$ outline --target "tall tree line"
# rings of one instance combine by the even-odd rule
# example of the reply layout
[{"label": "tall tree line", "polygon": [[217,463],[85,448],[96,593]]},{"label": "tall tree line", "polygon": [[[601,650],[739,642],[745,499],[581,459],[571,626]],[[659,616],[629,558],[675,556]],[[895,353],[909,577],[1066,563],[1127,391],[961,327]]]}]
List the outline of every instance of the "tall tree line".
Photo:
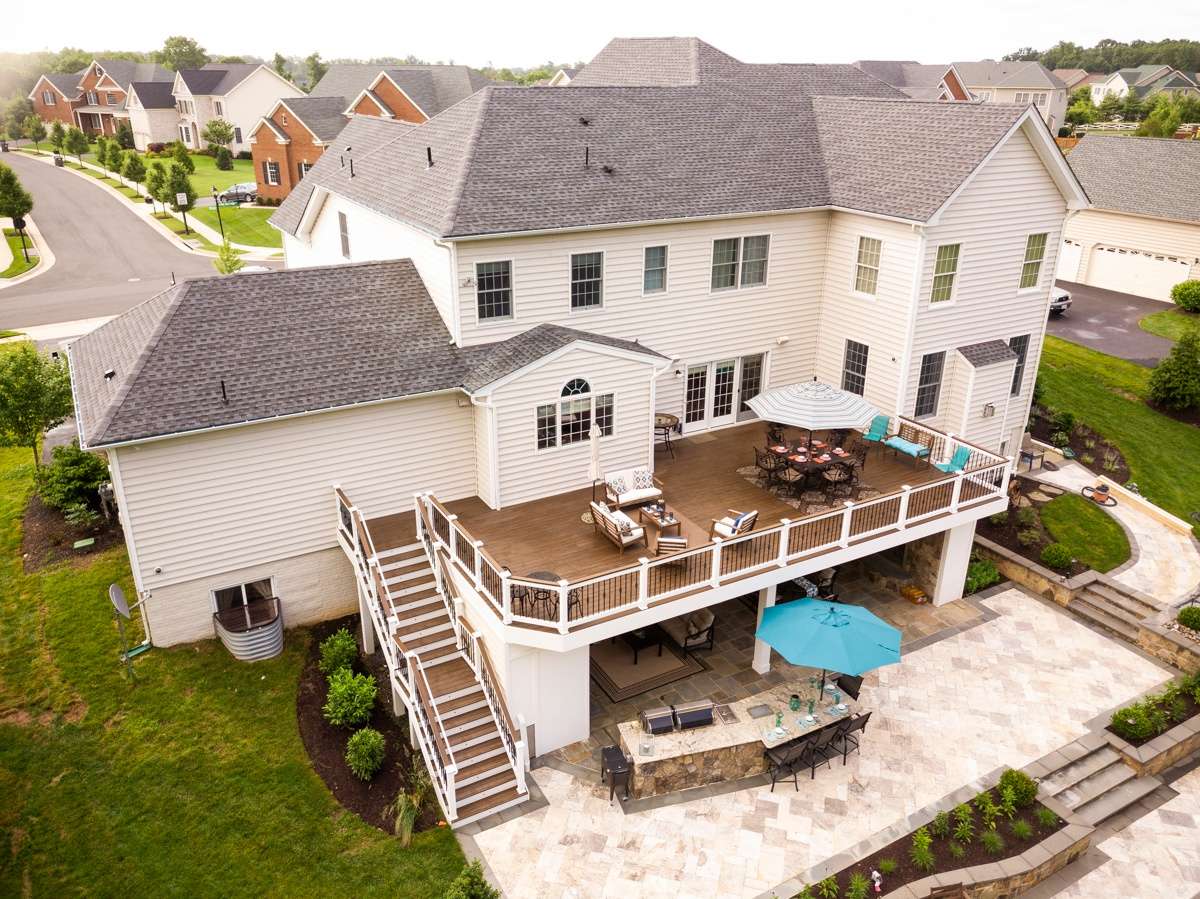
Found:
[{"label": "tall tree line", "polygon": [[1109,73],[1121,69],[1147,64],[1169,65],[1189,73],[1200,71],[1200,41],[1185,39],[1166,39],[1155,41],[1137,40],[1126,42],[1103,38],[1090,48],[1067,41],[1061,41],[1045,51],[1027,47],[1008,54],[1003,59],[1011,61],[1017,60],[1038,61],[1048,68],[1078,68],[1093,72]]}]

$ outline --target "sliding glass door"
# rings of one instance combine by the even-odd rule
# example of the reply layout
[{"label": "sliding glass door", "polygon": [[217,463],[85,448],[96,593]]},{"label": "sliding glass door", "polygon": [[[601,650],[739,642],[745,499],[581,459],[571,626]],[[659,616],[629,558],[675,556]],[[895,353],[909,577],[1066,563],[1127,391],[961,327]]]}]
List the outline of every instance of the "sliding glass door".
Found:
[{"label": "sliding glass door", "polygon": [[753,413],[746,407],[746,402],[761,391],[764,374],[764,354],[747,356],[691,365],[686,370],[683,422],[685,432],[692,432],[720,426],[753,417]]}]

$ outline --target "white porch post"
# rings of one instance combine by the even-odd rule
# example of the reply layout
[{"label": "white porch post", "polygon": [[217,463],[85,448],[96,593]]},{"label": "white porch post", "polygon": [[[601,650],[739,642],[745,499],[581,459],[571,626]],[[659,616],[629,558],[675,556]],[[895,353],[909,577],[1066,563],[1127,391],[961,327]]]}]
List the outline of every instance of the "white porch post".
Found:
[{"label": "white porch post", "polygon": [[365,655],[371,655],[375,652],[374,625],[369,607],[370,599],[360,582],[358,589],[363,651]]},{"label": "white porch post", "polygon": [[961,598],[975,532],[975,525],[973,521],[951,528],[944,532],[932,602],[938,606]]},{"label": "white porch post", "polygon": [[[767,643],[756,639],[754,649],[752,666],[753,670],[760,674],[767,674],[770,670],[770,662],[771,648]],[[773,584],[760,590],[758,594],[758,607],[756,627],[761,626],[763,615],[766,609],[774,606],[776,602],[777,590],[777,585]]]}]

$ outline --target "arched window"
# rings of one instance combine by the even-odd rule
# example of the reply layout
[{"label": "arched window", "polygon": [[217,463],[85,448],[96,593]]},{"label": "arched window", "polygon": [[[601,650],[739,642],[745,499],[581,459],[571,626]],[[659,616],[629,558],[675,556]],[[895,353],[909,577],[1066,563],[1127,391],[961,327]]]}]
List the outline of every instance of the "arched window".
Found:
[{"label": "arched window", "polygon": [[614,395],[610,393],[593,396],[589,382],[582,378],[574,378],[567,381],[560,393],[560,401],[538,405],[536,409],[536,444],[538,449],[546,449],[558,446],[566,446],[588,439],[593,421],[600,428],[602,438],[613,434],[614,420]]}]

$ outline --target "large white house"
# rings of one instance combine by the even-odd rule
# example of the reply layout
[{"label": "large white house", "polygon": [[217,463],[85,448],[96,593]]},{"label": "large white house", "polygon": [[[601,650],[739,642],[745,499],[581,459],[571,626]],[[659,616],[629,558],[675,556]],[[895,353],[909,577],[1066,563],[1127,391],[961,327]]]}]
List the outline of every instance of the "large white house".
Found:
[{"label": "large white house", "polygon": [[[761,609],[773,603],[778,583],[900,546],[935,603],[960,598],[976,519],[1005,508],[1008,473],[1026,423],[1064,216],[1087,200],[1032,107],[912,100],[851,66],[747,66],[692,38],[612,43],[567,89],[488,87],[420,125],[357,116],[277,211],[288,270],[184,282],[72,344],[70,351],[81,443],[108,454],[137,586],[156,645],[206,638],[276,596],[289,625],[361,611],[365,643],[382,647],[450,822],[462,824],[523,798],[525,760],[589,735],[589,646],[756,591]],[[857,490],[825,506],[783,502],[742,475],[766,435],[746,403],[763,390],[816,379],[865,397],[930,458],[925,464],[870,448]],[[591,497],[660,490],[683,525],[673,553]],[[593,439],[607,484],[594,484],[589,462]],[[759,516],[730,522],[728,508]],[[673,447],[659,445],[677,419]],[[754,667],[771,665],[763,643]]]},{"label": "large white house", "polygon": [[199,69],[180,69],[175,75],[171,91],[177,113],[176,132],[170,139],[178,139],[189,147],[198,148],[206,146],[202,136],[207,123],[213,119],[223,119],[234,127],[234,139],[229,149],[234,153],[250,151],[249,136],[262,117],[268,114],[279,100],[306,96],[302,90],[266,65],[247,63],[210,63]]}]

